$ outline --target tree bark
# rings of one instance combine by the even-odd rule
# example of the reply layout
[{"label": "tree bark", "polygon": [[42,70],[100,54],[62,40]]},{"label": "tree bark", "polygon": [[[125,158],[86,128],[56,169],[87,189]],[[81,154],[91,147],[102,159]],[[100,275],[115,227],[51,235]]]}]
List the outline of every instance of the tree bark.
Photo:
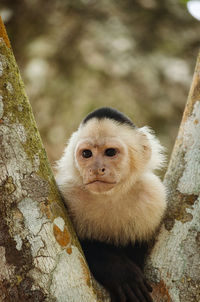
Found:
[{"label": "tree bark", "polygon": [[0,302],[22,301],[75,302],[92,302],[97,301],[96,293],[93,287],[90,274],[75,234],[69,221],[54,180],[37,128],[11,48],[4,26],[0,19],[0,219]]},{"label": "tree bark", "polygon": [[155,302],[196,302],[200,301],[200,55],[199,55],[188,99],[170,162],[164,181],[168,192],[168,208],[161,231],[158,237],[158,240],[153,249],[147,263],[146,270],[154,286],[153,296]]}]

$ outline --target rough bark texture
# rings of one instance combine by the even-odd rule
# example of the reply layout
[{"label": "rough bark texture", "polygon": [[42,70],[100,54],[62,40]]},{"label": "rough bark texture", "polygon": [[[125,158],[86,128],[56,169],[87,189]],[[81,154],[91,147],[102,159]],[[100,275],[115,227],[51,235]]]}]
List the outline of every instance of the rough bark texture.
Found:
[{"label": "rough bark texture", "polygon": [[0,19],[0,302],[7,302],[40,301],[77,302],[83,301],[88,302],[97,301],[96,294],[93,289],[90,275],[79,245],[68,219],[47,160],[46,154],[41,141],[24,88],[3,24]]},{"label": "rough bark texture", "polygon": [[153,295],[155,302],[196,302],[200,301],[200,55],[197,62],[192,84],[182,121],[169,166],[164,181],[168,190],[169,207],[157,242],[152,251],[146,268],[150,278],[154,284],[154,290]]}]

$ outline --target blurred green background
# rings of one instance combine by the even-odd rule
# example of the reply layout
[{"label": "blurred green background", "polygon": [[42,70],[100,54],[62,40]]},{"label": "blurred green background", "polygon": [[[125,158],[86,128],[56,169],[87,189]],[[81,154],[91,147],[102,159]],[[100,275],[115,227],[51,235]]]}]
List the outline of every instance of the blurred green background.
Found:
[{"label": "blurred green background", "polygon": [[101,106],[112,106],[125,113],[139,126],[148,125],[153,128],[163,144],[168,150],[168,158],[175,140],[191,83],[200,41],[200,23],[189,14],[183,1],[177,0],[78,0],[71,1],[67,0],[1,0],[0,7],[0,12],[4,20],[25,85],[44,144],[51,162],[57,160],[61,155],[66,142],[70,135],[78,126],[83,117],[90,111]]}]

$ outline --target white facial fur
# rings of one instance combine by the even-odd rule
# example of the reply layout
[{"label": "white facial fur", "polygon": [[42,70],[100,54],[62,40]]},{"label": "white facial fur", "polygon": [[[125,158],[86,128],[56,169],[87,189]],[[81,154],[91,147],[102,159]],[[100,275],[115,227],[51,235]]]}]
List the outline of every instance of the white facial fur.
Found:
[{"label": "white facial fur", "polygon": [[[79,236],[83,238],[87,237],[96,239],[124,244],[129,241],[142,240],[146,239],[151,236],[160,222],[166,205],[165,198],[165,189],[158,177],[153,174],[153,170],[161,167],[164,161],[161,145],[147,127],[138,129],[134,129],[129,126],[119,124],[111,119],[100,119],[93,118],[83,125],[80,125],[78,131],[73,134],[65,150],[64,154],[58,163],[58,171],[56,179],[62,193]],[[106,156],[106,150],[111,148],[117,151],[114,156]],[[84,150],[90,150],[92,156],[86,158],[82,155]]]}]

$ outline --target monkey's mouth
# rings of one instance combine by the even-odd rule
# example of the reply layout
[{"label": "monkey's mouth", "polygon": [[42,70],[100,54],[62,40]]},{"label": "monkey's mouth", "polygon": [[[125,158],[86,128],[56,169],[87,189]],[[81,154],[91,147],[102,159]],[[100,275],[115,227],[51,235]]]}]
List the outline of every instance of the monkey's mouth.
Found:
[{"label": "monkey's mouth", "polygon": [[111,182],[100,180],[94,180],[92,181],[87,183],[84,185],[97,184],[104,184],[113,185],[117,183],[115,182]]},{"label": "monkey's mouth", "polygon": [[89,191],[95,194],[98,194],[105,193],[109,191],[115,186],[116,182],[112,182],[104,180],[96,179],[91,181],[86,184],[85,183],[85,188]]}]

